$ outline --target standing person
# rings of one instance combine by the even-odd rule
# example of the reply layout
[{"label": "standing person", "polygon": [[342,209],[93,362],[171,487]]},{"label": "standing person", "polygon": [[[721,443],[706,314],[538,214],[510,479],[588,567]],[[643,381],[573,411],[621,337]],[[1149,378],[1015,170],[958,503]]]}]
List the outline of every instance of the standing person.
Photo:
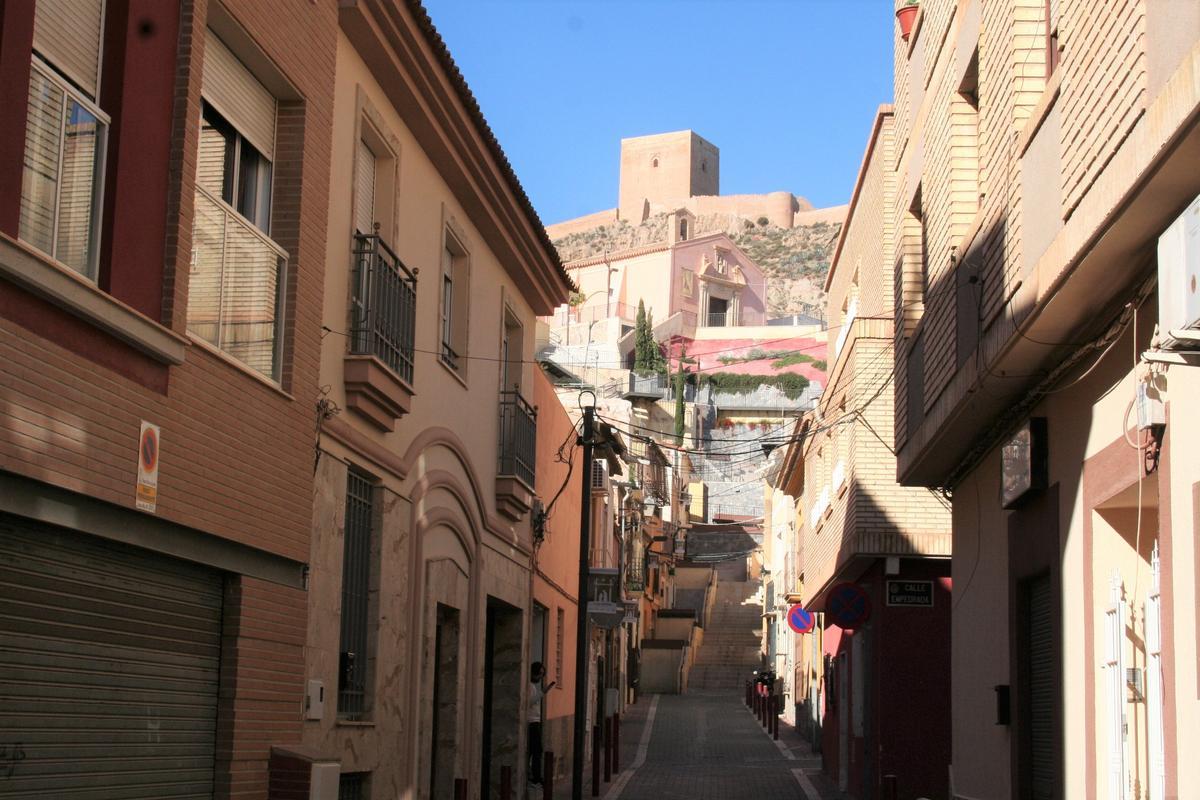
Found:
[{"label": "standing person", "polygon": [[540,786],[542,782],[542,703],[546,693],[555,686],[556,681],[543,686],[546,672],[542,662],[533,662],[530,667],[530,682],[527,719],[528,725],[528,736],[527,747],[529,762],[529,783]]}]

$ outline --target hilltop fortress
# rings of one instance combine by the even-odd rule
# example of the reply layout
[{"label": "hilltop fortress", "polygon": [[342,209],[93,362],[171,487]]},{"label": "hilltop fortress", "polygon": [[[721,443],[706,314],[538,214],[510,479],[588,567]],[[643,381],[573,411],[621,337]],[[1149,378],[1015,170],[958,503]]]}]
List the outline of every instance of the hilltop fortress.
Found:
[{"label": "hilltop fortress", "polygon": [[618,207],[598,212],[547,226],[547,233],[554,240],[620,221],[636,226],[656,215],[685,209],[697,218],[721,217],[757,221],[765,218],[769,224],[784,229],[823,222],[840,224],[846,215],[846,205],[816,209],[805,199],[785,191],[756,194],[721,196],[720,191],[720,153],[716,146],[691,130],[622,139]]}]

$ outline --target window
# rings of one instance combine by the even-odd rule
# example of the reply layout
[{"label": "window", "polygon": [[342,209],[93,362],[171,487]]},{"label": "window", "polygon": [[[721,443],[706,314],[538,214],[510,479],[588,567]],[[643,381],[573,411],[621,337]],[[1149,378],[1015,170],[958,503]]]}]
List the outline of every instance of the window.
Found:
[{"label": "window", "polygon": [[958,90],[957,97],[953,98],[952,108],[956,121],[956,135],[952,144],[952,155],[955,163],[963,165],[954,169],[954,179],[957,186],[964,183],[970,186],[968,211],[973,214],[978,207],[980,197],[984,189],[982,166],[979,155],[980,109],[979,64],[979,49],[975,48]]},{"label": "window", "polygon": [[500,380],[500,391],[513,391],[520,392],[522,382],[523,354],[524,350],[523,337],[523,326],[510,309],[504,308],[504,326],[501,343],[500,362],[501,373]]},{"label": "window", "polygon": [[469,261],[465,247],[454,234],[446,230],[442,253],[441,320],[441,358],[443,363],[460,374],[465,372],[465,357],[467,352],[469,280]]},{"label": "window", "polygon": [[264,232],[269,232],[270,215],[272,164],[208,103],[202,104],[202,118],[198,162],[197,183],[233,208],[243,217]]},{"label": "window", "polygon": [[679,221],[679,241],[686,241],[688,237],[688,222],[686,218],[681,218]]},{"label": "window", "polygon": [[565,620],[565,613],[563,607],[557,607],[556,612],[555,664],[556,681],[560,686],[564,680],[564,673],[563,669],[564,659],[564,642]]},{"label": "window", "polygon": [[355,204],[354,217],[356,231],[361,234],[372,234],[375,230],[375,205],[377,162],[376,154],[365,140],[360,139],[357,146],[354,197]]},{"label": "window", "polygon": [[1060,59],[1059,36],[1058,25],[1059,21],[1058,8],[1060,0],[1046,0],[1046,18],[1047,22],[1046,33],[1046,77],[1049,78],[1057,70]]},{"label": "window", "polygon": [[203,100],[197,172],[192,264],[189,288],[188,331],[274,381],[279,381],[282,346],[283,292],[286,281],[287,253],[269,237],[276,100],[210,30],[206,40],[202,85]]},{"label": "window", "polygon": [[369,621],[373,592],[373,578],[375,563],[374,486],[366,475],[351,468],[347,480],[343,564],[338,689],[338,718],[356,720],[365,719],[370,709],[369,683],[371,654]]},{"label": "window", "polygon": [[97,239],[108,127],[109,120],[94,102],[98,96],[103,1],[85,0],[70,4],[59,0],[38,0],[34,20],[34,55],[30,77],[27,125],[18,234],[22,240],[88,278],[95,278],[98,252]]},{"label": "window", "polygon": [[360,772],[356,773],[341,773],[339,781],[338,800],[366,800],[369,795],[367,783],[369,773]]}]

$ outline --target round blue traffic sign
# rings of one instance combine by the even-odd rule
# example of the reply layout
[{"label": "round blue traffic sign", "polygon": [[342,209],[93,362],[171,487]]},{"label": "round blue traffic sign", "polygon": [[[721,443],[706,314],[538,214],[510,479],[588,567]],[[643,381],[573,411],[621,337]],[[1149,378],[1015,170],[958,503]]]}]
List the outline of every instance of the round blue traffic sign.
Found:
[{"label": "round blue traffic sign", "polygon": [[869,619],[871,611],[871,602],[865,591],[856,584],[845,581],[831,588],[826,604],[827,621],[841,628],[857,628]]},{"label": "round blue traffic sign", "polygon": [[792,605],[787,615],[787,621],[792,630],[799,634],[808,633],[812,631],[815,625],[815,615],[799,605]]}]

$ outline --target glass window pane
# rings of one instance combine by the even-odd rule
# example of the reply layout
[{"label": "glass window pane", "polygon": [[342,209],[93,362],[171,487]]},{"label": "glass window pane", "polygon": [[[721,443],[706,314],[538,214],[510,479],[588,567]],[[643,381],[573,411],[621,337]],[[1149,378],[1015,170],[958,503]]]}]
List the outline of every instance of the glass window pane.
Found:
[{"label": "glass window pane", "polygon": [[226,219],[226,212],[201,192],[197,191],[193,232],[193,254],[189,284],[188,317],[188,328],[190,332],[216,346],[220,346],[219,330],[222,286],[223,280],[222,269]]},{"label": "glass window pane", "polygon": [[68,109],[62,156],[61,183],[58,216],[58,235],[55,255],[58,260],[84,274],[90,274],[98,180],[98,170],[103,141],[103,126],[95,116],[72,99],[68,99]]},{"label": "glass window pane", "polygon": [[53,254],[54,232],[54,217],[58,184],[62,121],[63,91],[35,68],[31,73],[19,229],[20,238],[48,254]]},{"label": "glass window pane", "polygon": [[231,126],[205,103],[203,109],[198,158],[197,180],[200,185],[225,201],[232,204],[233,188],[234,156],[236,145],[236,135]]},{"label": "glass window pane", "polygon": [[266,244],[258,233],[240,223],[230,221],[226,230],[224,277],[221,307],[221,348],[267,377],[275,377],[275,349],[281,260],[276,252]]},{"label": "glass window pane", "polygon": [[265,232],[269,226],[269,212],[271,164],[243,138],[240,142],[240,151],[236,208],[241,214]]}]

